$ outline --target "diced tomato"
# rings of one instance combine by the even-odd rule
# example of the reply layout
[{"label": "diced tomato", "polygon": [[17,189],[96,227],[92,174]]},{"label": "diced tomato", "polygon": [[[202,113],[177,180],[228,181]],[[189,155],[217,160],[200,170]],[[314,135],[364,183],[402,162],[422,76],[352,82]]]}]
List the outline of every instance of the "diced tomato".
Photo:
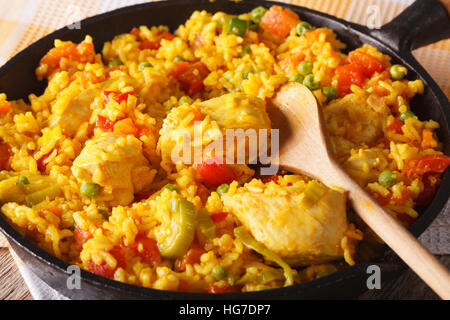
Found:
[{"label": "diced tomato", "polygon": [[201,181],[202,181],[209,187],[215,188],[222,184],[226,183],[230,183],[236,179],[236,175],[230,166],[226,164],[219,163],[219,159],[215,158],[211,158],[197,165],[197,171],[200,176]]},{"label": "diced tomato", "polygon": [[138,235],[135,240],[134,244],[128,247],[133,250],[135,254],[141,257],[144,262],[148,263],[151,267],[159,265],[161,261],[161,255],[157,246],[157,243],[155,239],[149,238],[143,235]]},{"label": "diced tomato", "polygon": [[143,50],[146,49],[151,49],[155,50],[159,48],[160,46],[160,41],[151,41],[146,39],[142,39],[140,42],[139,49]]},{"label": "diced tomato", "polygon": [[389,204],[391,199],[390,196],[390,195],[386,197],[381,195],[377,192],[376,192],[369,190],[369,192],[372,196],[380,205],[385,206]]},{"label": "diced tomato", "polygon": [[168,73],[176,78],[178,78],[182,73],[186,71],[189,66],[189,63],[185,61],[180,61],[175,63],[175,69]]},{"label": "diced tomato", "polygon": [[186,265],[188,264],[192,265],[198,263],[200,263],[200,257],[206,252],[202,246],[196,241],[194,241],[189,248],[184,256],[179,259],[176,260],[175,265],[177,269],[177,270],[182,271],[186,270]]},{"label": "diced tomato", "polygon": [[122,101],[126,101],[127,100],[129,95],[134,95],[134,91],[129,91],[124,93],[120,93],[113,91],[104,91],[103,94],[103,99],[105,104],[109,103],[111,97],[118,103],[120,104]]},{"label": "diced tomato", "polygon": [[392,194],[391,198],[396,205],[402,205],[408,200],[409,196],[409,191],[407,189],[403,189],[401,192],[401,197],[399,198],[395,198]]},{"label": "diced tomato", "polygon": [[100,265],[95,264],[91,259],[88,264],[88,270],[93,273],[110,279],[113,279],[114,275],[114,270],[107,266],[105,262],[104,262]]},{"label": "diced tomato", "polygon": [[229,213],[227,212],[218,212],[220,213],[215,213],[210,216],[211,218],[216,224],[224,220],[225,220]]},{"label": "diced tomato", "polygon": [[8,164],[10,158],[12,154],[12,152],[11,148],[9,144],[4,142],[0,140],[0,170],[5,170]]},{"label": "diced tomato", "polygon": [[276,174],[263,178],[263,183],[268,183],[272,181],[273,181],[273,182],[278,184],[278,178],[279,178],[278,174]]},{"label": "diced tomato", "polygon": [[130,91],[128,92],[122,93],[114,96],[113,98],[116,102],[120,104],[123,101],[127,101],[129,95],[134,95],[134,91]]},{"label": "diced tomato", "polygon": [[110,96],[111,94],[115,94],[115,92],[113,91],[104,91],[102,94],[102,96],[104,104],[108,104],[110,100]]},{"label": "diced tomato", "polygon": [[358,64],[361,68],[364,74],[369,77],[373,75],[376,72],[381,73],[385,68],[384,64],[380,61],[374,57],[370,55],[360,51],[354,51],[349,54],[348,60],[350,64]]},{"label": "diced tomato", "polygon": [[10,110],[10,103],[7,101],[0,101],[0,115],[2,115],[7,114]]},{"label": "diced tomato", "polygon": [[137,135],[138,131],[138,130],[134,123],[130,118],[125,118],[127,119],[120,120],[115,123],[113,131],[116,133],[127,135]]},{"label": "diced tomato", "polygon": [[[201,62],[197,62],[189,65],[181,64],[183,62],[177,62],[177,69],[174,75],[181,83],[181,87],[183,91],[187,92],[190,97],[203,90],[203,81],[209,73],[209,71],[205,64]],[[185,71],[179,71],[184,70]]]},{"label": "diced tomato", "polygon": [[161,38],[160,39],[155,41],[151,41],[147,39],[141,39],[140,42],[139,49],[143,50],[146,49],[151,49],[156,50],[160,48],[161,44],[161,40],[164,39],[170,41],[174,39],[176,37],[175,36],[168,32],[165,32],[165,31],[160,34]]},{"label": "diced tomato", "polygon": [[292,29],[295,28],[300,21],[296,13],[288,9],[284,9],[280,6],[274,5],[265,13],[260,23],[261,27],[268,32],[278,37],[282,38],[286,38],[289,34]]},{"label": "diced tomato", "polygon": [[162,39],[169,40],[167,41],[172,41],[175,37],[174,35],[169,32],[164,31],[163,33],[162,31]]},{"label": "diced tomato", "polygon": [[188,282],[182,279],[180,279],[179,282],[177,290],[180,292],[189,292],[190,287]]},{"label": "diced tomato", "polygon": [[123,246],[117,245],[113,247],[109,252],[117,261],[117,267],[126,268],[126,259],[125,254],[122,247]]},{"label": "diced tomato", "polygon": [[390,118],[387,122],[387,129],[391,131],[393,131],[398,134],[402,134],[403,132],[402,130],[403,122],[397,118],[393,117],[394,118]]},{"label": "diced tomato", "polygon": [[417,168],[421,174],[427,173],[428,172],[441,173],[445,171],[446,169],[450,164],[450,157],[449,157],[445,155],[429,155],[420,159],[417,165]]},{"label": "diced tomato", "polygon": [[429,172],[431,173],[425,173],[422,177],[422,181],[424,185],[424,189],[423,190],[418,196],[415,200],[416,205],[423,206],[430,204],[434,197],[436,193],[438,185],[439,185],[439,175],[441,175],[437,173],[433,173]]},{"label": "diced tomato", "polygon": [[443,173],[450,164],[450,157],[443,155],[429,155],[417,160],[411,160],[406,163],[403,170],[405,174],[409,177],[419,175],[423,175],[428,172],[439,173]]},{"label": "diced tomato", "polygon": [[209,284],[208,293],[214,293],[212,294],[222,293],[226,293],[241,292],[242,286],[231,286],[227,285],[220,287],[222,286],[218,286],[213,283]]},{"label": "diced tomato", "polygon": [[54,149],[53,148],[50,152],[44,155],[40,158],[37,161],[37,165],[38,169],[42,172],[45,172],[46,170],[47,164],[48,166],[48,162],[47,160],[48,158],[52,153]]},{"label": "diced tomato", "polygon": [[66,42],[60,46],[51,49],[40,61],[40,65],[47,65],[47,70],[44,76],[47,77],[53,73],[56,70],[60,68],[60,64],[63,58],[73,61],[77,61],[83,63],[93,63],[95,60],[95,54],[94,47],[92,43],[82,42],[77,45],[71,42]]},{"label": "diced tomato", "polygon": [[341,95],[344,95],[351,92],[351,85],[356,85],[362,87],[364,83],[365,79],[364,73],[361,67],[357,64],[347,64],[336,68],[336,72],[338,84],[338,90]]},{"label": "diced tomato", "polygon": [[198,187],[197,192],[198,195],[204,204],[206,202],[210,194],[211,193],[209,189],[205,187],[202,183],[197,183]]},{"label": "diced tomato", "polygon": [[140,32],[138,28],[134,27],[130,32],[130,34],[134,35],[139,41],[140,36]]},{"label": "diced tomato", "polygon": [[92,235],[87,231],[83,229],[82,229],[78,226],[76,226],[76,227],[73,234],[75,244],[76,244],[78,250],[81,251],[85,242],[92,238]]},{"label": "diced tomato", "polygon": [[98,114],[96,121],[96,127],[101,129],[106,132],[112,132],[114,127],[114,122],[111,121],[107,118],[103,116],[99,115]]}]

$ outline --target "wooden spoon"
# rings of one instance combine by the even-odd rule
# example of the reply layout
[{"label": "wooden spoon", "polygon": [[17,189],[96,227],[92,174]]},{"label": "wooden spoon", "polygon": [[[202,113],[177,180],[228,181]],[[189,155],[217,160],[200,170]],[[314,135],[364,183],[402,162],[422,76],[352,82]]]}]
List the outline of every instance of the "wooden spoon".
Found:
[{"label": "wooden spoon", "polygon": [[388,213],[348,175],[337,163],[333,156],[333,152],[328,140],[322,114],[315,98],[311,91],[299,83],[288,83],[279,90],[268,106],[267,110],[272,122],[272,128],[279,129],[280,140],[279,147],[279,165],[281,169],[304,174],[320,181],[329,186],[337,186],[347,190],[350,202],[363,221],[419,275],[441,298],[450,299],[450,272],[410,233]]}]

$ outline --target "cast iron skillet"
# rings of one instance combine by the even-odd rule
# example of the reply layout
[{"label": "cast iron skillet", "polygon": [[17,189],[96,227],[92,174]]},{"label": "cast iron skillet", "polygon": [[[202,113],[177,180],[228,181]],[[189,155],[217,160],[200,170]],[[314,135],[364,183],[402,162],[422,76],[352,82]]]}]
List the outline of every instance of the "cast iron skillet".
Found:
[{"label": "cast iron skillet", "polygon": [[[401,63],[409,68],[408,79],[421,79],[425,85],[425,93],[415,98],[412,103],[413,111],[422,119],[433,119],[441,125],[437,135],[444,145],[444,152],[449,155],[450,143],[449,122],[450,112],[450,103],[438,86],[412,56],[411,50],[445,38],[450,37],[450,23],[448,15],[443,6],[436,0],[418,0],[393,21],[377,30],[372,30],[319,12],[296,6],[266,1],[247,0],[243,2],[232,2],[227,0],[203,1],[182,0],[150,3],[133,6],[113,11],[81,21],[81,30],[60,29],[35,43],[17,55],[0,69],[0,92],[6,92],[9,99],[26,98],[29,93],[41,94],[47,83],[35,80],[34,71],[41,58],[53,45],[54,39],[70,40],[80,43],[86,34],[93,36],[96,51],[101,52],[102,44],[118,34],[128,32],[135,26],[144,25],[168,25],[173,31],[189,17],[193,10],[222,11],[232,14],[247,12],[259,5],[267,7],[276,4],[289,8],[314,25],[331,28],[336,32],[341,40],[348,44],[350,50],[367,43],[376,47],[393,58],[393,63]],[[69,265],[65,262],[51,255],[35,245],[16,231],[0,213],[0,229],[7,236],[12,247],[33,272],[51,286],[66,296],[75,299],[245,299],[279,299],[348,298],[355,297],[367,289],[366,284],[368,275],[366,271],[369,264],[360,264],[320,279],[289,287],[250,293],[236,293],[212,295],[196,293],[184,293],[155,290],[126,284],[107,279],[82,270],[81,275],[81,290],[69,290],[66,284],[69,275],[66,271]],[[432,203],[422,211],[420,217],[410,230],[417,237],[425,230],[442,209],[450,195],[450,175],[447,171],[444,177],[440,189]],[[395,277],[404,267],[390,250],[386,250],[385,258],[377,262],[382,271],[382,279]]]}]

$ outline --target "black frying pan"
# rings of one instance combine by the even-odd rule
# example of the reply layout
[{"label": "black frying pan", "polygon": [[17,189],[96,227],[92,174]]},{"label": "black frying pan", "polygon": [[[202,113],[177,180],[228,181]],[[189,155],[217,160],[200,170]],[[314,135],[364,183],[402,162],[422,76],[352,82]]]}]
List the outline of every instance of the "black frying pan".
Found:
[{"label": "black frying pan", "polygon": [[[76,42],[81,42],[86,34],[93,35],[96,51],[100,53],[103,42],[111,40],[117,34],[129,32],[133,26],[146,25],[168,25],[173,31],[190,16],[193,10],[222,11],[233,14],[247,12],[259,5],[269,7],[274,4],[288,7],[299,14],[301,18],[310,22],[314,25],[331,28],[336,32],[341,40],[348,44],[351,50],[365,43],[371,44],[392,57],[394,63],[401,63],[409,68],[408,79],[421,79],[425,85],[425,94],[413,98],[412,110],[422,119],[432,119],[438,122],[441,127],[438,131],[439,140],[443,142],[445,154],[450,154],[450,131],[449,127],[450,107],[449,101],[438,86],[411,54],[411,50],[445,38],[450,37],[450,24],[449,17],[443,6],[436,0],[418,0],[391,22],[377,31],[318,12],[301,7],[266,1],[246,0],[238,3],[225,0],[198,0],[200,1],[182,0],[142,4],[113,11],[81,21],[81,30],[60,29],[35,43],[17,55],[0,69],[0,92],[6,92],[9,99],[26,98],[29,93],[41,94],[47,83],[35,80],[34,71],[42,56],[53,47],[54,39],[70,40]],[[355,297],[367,289],[366,285],[368,264],[359,264],[328,276],[302,284],[289,287],[250,293],[235,293],[211,295],[207,294],[160,291],[126,284],[107,279],[82,270],[81,275],[81,290],[69,290],[66,284],[68,276],[67,263],[51,255],[35,245],[15,230],[0,213],[0,229],[7,236],[12,247],[32,271],[52,287],[68,297],[76,299],[224,299],[271,299],[348,298]],[[446,172],[440,188],[433,202],[426,208],[421,211],[421,216],[409,230],[417,237],[426,229],[442,209],[450,195],[450,174]],[[386,250],[384,258],[376,263],[382,268],[382,279],[395,277],[404,267],[390,250]]]}]

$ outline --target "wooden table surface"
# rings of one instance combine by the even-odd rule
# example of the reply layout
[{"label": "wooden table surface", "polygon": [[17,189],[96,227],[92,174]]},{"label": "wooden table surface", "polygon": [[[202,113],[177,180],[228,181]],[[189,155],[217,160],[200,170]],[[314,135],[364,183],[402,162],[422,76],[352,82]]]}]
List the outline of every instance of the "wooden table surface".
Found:
[{"label": "wooden table surface", "polygon": [[[365,300],[386,299],[418,299],[422,300],[439,299],[413,271],[407,270],[397,279],[388,283],[382,283],[382,289],[378,290],[370,290],[363,294],[360,298]],[[0,248],[0,300],[26,300],[33,299],[18,270],[7,248]],[[448,267],[450,267],[450,254],[443,256],[439,256],[440,260]]]}]

